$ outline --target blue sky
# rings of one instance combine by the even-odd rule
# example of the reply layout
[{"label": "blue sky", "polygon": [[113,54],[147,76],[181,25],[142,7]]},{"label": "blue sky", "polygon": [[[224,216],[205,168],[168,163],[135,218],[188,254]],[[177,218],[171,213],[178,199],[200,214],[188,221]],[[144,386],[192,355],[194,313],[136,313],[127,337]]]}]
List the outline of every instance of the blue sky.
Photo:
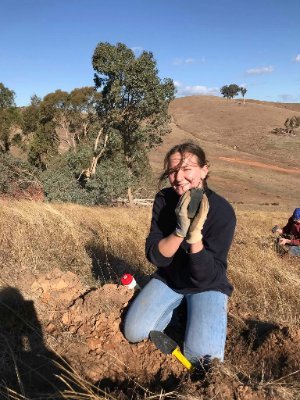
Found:
[{"label": "blue sky", "polygon": [[0,0],[0,81],[7,87],[15,91],[17,105],[28,105],[32,94],[42,97],[58,89],[69,91],[77,87],[93,85],[93,70],[91,64],[93,51],[99,42],[124,43],[138,54],[141,49],[151,51],[156,59],[160,77],[171,77],[176,83],[178,96],[198,94],[219,94],[220,86],[232,83],[247,87],[246,97],[269,101],[300,102],[300,0],[109,0]]}]

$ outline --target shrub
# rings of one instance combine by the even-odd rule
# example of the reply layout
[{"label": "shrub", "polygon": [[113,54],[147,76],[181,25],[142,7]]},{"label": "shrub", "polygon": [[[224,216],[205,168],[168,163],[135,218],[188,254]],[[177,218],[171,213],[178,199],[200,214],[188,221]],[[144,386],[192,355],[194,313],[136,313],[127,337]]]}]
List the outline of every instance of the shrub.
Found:
[{"label": "shrub", "polygon": [[[134,192],[137,191],[138,195],[153,196],[155,189],[154,181],[150,167],[143,166],[143,176],[142,181],[134,175],[129,176],[127,167],[121,153],[115,153],[113,157],[104,159],[97,165],[96,175],[87,181],[79,180],[82,167],[86,165],[86,161],[89,156],[89,149],[83,150],[75,154],[70,152],[68,155],[61,156],[52,162],[51,167],[40,174],[40,178],[43,183],[45,195],[48,201],[65,202],[70,202],[89,205],[104,204],[110,204],[120,197],[126,198],[128,185],[131,185]],[[136,174],[139,175],[140,171]]]},{"label": "shrub", "polygon": [[20,198],[43,199],[43,194],[42,185],[37,176],[37,170],[25,162],[18,160],[7,154],[0,154],[0,195],[20,199]]}]

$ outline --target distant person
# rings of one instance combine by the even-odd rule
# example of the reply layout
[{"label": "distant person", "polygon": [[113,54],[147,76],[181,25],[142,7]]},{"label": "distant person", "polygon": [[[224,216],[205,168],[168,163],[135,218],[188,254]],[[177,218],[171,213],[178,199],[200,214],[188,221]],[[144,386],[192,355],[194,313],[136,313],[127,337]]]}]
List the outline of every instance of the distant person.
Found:
[{"label": "distant person", "polygon": [[279,241],[279,245],[284,246],[288,246],[288,253],[293,256],[300,256],[300,208],[296,208],[291,216],[288,220],[287,224],[282,228],[277,225],[272,229],[273,233],[279,233],[280,235]]},{"label": "distant person", "polygon": [[208,188],[207,181],[209,167],[204,151],[196,144],[188,142],[174,146],[166,155],[164,162],[164,170],[159,181],[168,178],[171,187],[165,188],[157,193],[153,206],[150,232],[146,240],[146,255],[149,261],[156,266],[157,270],[150,281],[141,291],[130,306],[124,321],[124,334],[129,342],[139,342],[147,338],[152,330],[164,331],[171,320],[174,311],[182,302],[186,300],[187,311],[184,344],[184,355],[195,366],[210,365],[210,360],[216,358],[223,362],[227,324],[227,301],[233,290],[227,276],[227,255],[232,242],[236,223],[234,210],[227,200]]}]

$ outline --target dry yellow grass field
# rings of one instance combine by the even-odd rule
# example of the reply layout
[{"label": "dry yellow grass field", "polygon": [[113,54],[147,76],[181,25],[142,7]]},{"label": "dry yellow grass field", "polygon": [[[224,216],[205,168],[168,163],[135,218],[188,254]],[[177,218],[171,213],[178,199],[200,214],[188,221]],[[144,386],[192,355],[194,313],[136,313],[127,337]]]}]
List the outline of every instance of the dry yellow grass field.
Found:
[{"label": "dry yellow grass field", "polygon": [[[10,280],[6,284],[17,284],[24,271],[31,271],[35,274],[59,268],[77,273],[86,283],[93,284],[91,251],[95,250],[102,263],[106,279],[109,271],[105,271],[106,262],[119,277],[127,269],[142,276],[150,273],[154,269],[144,256],[144,243],[150,224],[151,210],[148,206],[133,209],[122,207],[87,207],[71,204],[49,204],[25,202],[1,202],[0,215],[0,241],[1,247],[0,262],[1,268],[9,274]],[[242,313],[257,313],[262,319],[266,318],[280,323],[299,324],[299,259],[289,257],[278,257],[272,247],[274,236],[271,232],[271,227],[278,223],[282,226],[290,215],[285,212],[237,211],[237,228],[230,256],[229,274],[235,286],[232,304],[238,303]],[[116,274],[110,277],[116,284]],[[6,274],[2,274],[2,283]]]},{"label": "dry yellow grass field", "polygon": [[[32,301],[41,324],[45,343],[62,356],[68,355],[68,360],[76,365],[76,356],[71,360],[67,349],[80,339],[67,331],[70,327],[65,326],[54,342],[53,328],[49,324],[39,297],[33,290],[32,281],[45,273],[48,280],[56,280],[57,270],[73,272],[86,287],[99,287],[105,282],[114,284],[109,291],[117,290],[122,272],[132,272],[142,286],[147,280],[154,269],[144,257],[144,243],[149,227],[151,212],[149,207],[134,208],[116,207],[87,207],[70,204],[48,204],[23,201],[0,201],[0,261],[2,289],[7,286],[16,288],[27,301]],[[262,380],[261,396],[277,392],[277,399],[292,399],[299,388],[299,372],[295,360],[300,349],[299,336],[299,291],[300,281],[299,260],[288,256],[280,257],[272,249],[274,236],[269,229],[276,223],[283,225],[289,215],[285,212],[247,211],[237,209],[238,225],[229,258],[229,276],[236,288],[230,301],[227,355],[226,385],[241,375],[251,377],[246,385],[239,377],[239,387],[250,387],[250,382],[255,386],[257,382],[253,376],[259,375]],[[125,346],[118,324],[112,323],[116,329],[113,334],[120,347],[115,349],[115,357],[122,357],[121,347]],[[113,301],[106,304],[106,312],[120,311],[120,304]],[[82,368],[87,361],[76,344]],[[139,373],[136,369],[131,373],[131,379],[140,380]],[[146,348],[139,360],[147,355],[151,356],[153,350]],[[237,397],[237,399],[271,398],[275,397],[248,397]],[[75,397],[74,392],[69,398],[97,398],[93,397]],[[122,304],[122,292],[117,292],[120,300]],[[97,311],[102,308],[100,297]],[[133,358],[132,350],[128,344],[128,351]],[[126,373],[130,375],[130,367],[126,366]],[[288,366],[281,360],[285,355]],[[86,332],[80,340],[86,340]],[[231,397],[215,397],[228,399]],[[144,364],[143,370],[148,370]],[[52,307],[49,314],[54,312]]]}]

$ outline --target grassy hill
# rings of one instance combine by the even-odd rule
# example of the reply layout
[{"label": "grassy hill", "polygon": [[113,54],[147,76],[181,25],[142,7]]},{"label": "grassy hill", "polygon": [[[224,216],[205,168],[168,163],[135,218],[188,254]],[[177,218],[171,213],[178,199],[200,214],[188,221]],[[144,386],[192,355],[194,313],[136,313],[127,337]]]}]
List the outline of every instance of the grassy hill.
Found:
[{"label": "grassy hill", "polygon": [[300,105],[292,104],[260,102],[253,100],[247,100],[245,106],[241,100],[229,100],[213,96],[194,96],[175,99],[170,106],[170,112],[172,119],[172,132],[165,138],[162,146],[152,152],[150,157],[153,167],[156,171],[160,170],[165,152],[173,145],[184,140],[194,140],[204,148],[211,166],[210,186],[218,191],[241,208],[257,208],[265,207],[272,209],[292,210],[298,204],[300,193],[300,162],[297,149],[300,148],[300,132],[295,136],[279,136],[271,133],[274,128],[282,127],[286,119],[295,115],[300,116]]},{"label": "grassy hill", "polygon": [[[290,212],[299,205],[300,189],[300,161],[298,153],[300,146],[300,129],[295,136],[285,135],[276,135],[272,133],[273,129],[283,127],[285,120],[294,116],[300,116],[300,104],[266,102],[246,99],[245,105],[242,100],[229,100],[214,96],[189,96],[175,99],[170,105],[171,124],[172,132],[164,138],[163,144],[149,153],[152,167],[157,174],[161,171],[164,156],[167,150],[176,143],[186,140],[193,140],[199,143],[204,149],[210,162],[210,187],[224,196],[241,209],[256,209],[281,210]],[[64,136],[64,132],[59,131],[57,136],[61,137],[60,152],[68,150]],[[12,154],[18,158],[27,158],[17,147],[12,147]]]}]

